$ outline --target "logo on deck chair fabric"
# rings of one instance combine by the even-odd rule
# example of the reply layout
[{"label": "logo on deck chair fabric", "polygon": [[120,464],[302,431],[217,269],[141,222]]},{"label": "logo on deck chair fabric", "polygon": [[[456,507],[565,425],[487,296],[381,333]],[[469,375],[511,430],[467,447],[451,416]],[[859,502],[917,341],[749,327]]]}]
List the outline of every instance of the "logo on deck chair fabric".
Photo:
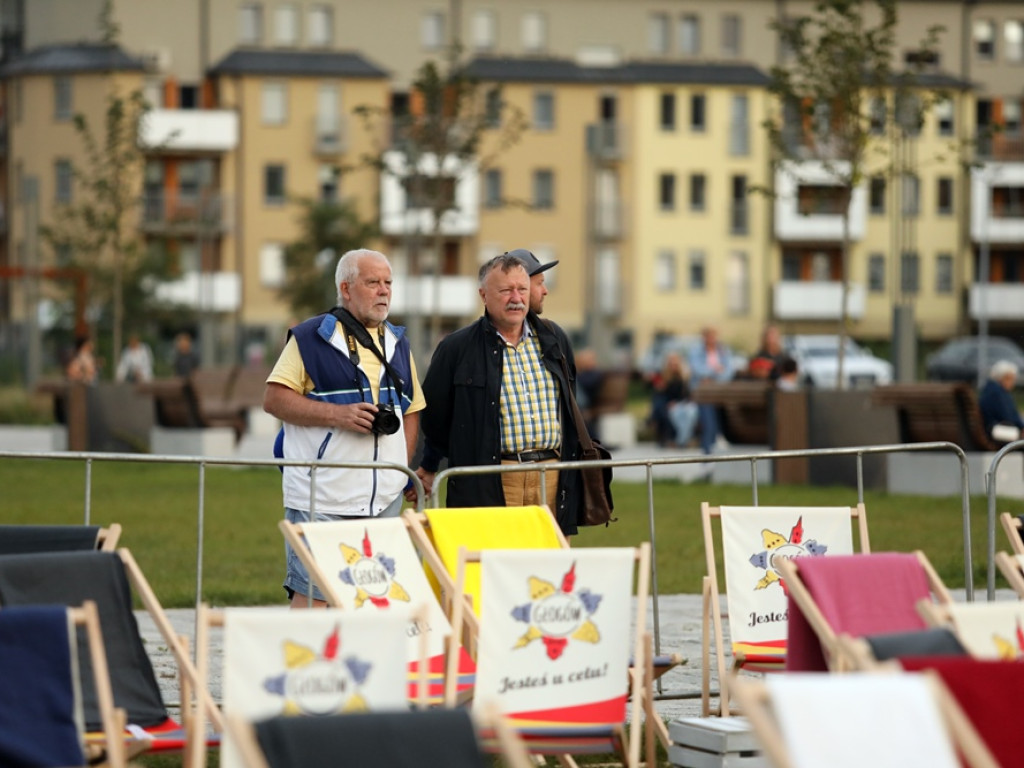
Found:
[{"label": "logo on deck chair fabric", "polygon": [[360,549],[344,543],[339,544],[339,548],[348,566],[337,574],[342,582],[353,586],[356,591],[355,607],[359,608],[368,600],[374,605],[381,608],[388,607],[391,599],[407,602],[411,599],[406,590],[395,579],[396,567],[395,560],[381,553],[374,555],[373,546],[367,530],[364,534]]},{"label": "logo on deck chair fabric", "polygon": [[528,577],[529,602],[513,608],[511,614],[514,619],[527,624],[529,628],[517,641],[513,648],[522,648],[539,639],[545,644],[547,656],[553,660],[560,658],[569,641],[573,640],[595,644],[600,641],[600,632],[591,619],[598,608],[602,597],[585,588],[576,589],[575,562],[563,576],[558,584],[533,576]]},{"label": "logo on deck chair fabric", "polygon": [[267,693],[284,697],[282,713],[286,715],[303,714],[319,715],[370,709],[360,690],[369,677],[373,664],[355,656],[341,657],[341,640],[340,629],[337,625],[325,640],[322,651],[318,652],[312,648],[290,640],[283,641],[283,651],[285,671],[278,675],[266,678],[262,684]]},{"label": "logo on deck chair fabric", "polygon": [[1014,660],[1019,658],[1024,652],[1024,630],[1021,625],[1020,619],[1017,619],[1014,640],[1012,641],[1002,636],[998,632],[993,632],[992,639],[999,660]]},{"label": "logo on deck chair fabric", "polygon": [[756,568],[765,570],[765,575],[756,583],[755,590],[765,589],[777,582],[785,592],[786,587],[778,572],[778,562],[799,557],[824,555],[829,547],[812,539],[804,541],[804,531],[801,515],[791,530],[788,539],[781,534],[767,529],[760,531],[765,550],[751,556],[749,562]]}]

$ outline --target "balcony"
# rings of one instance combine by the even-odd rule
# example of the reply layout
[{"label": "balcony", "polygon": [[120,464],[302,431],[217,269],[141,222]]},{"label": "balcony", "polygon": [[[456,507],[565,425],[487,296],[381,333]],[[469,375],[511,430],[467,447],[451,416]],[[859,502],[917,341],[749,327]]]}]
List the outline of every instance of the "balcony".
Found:
[{"label": "balcony", "polygon": [[415,312],[422,314],[432,315],[436,312],[445,317],[462,317],[480,313],[479,297],[477,280],[472,277],[456,276],[425,276],[396,279],[393,285],[391,312],[397,315],[403,315]]},{"label": "balcony", "polygon": [[[816,190],[840,189],[835,177],[820,161],[800,163],[786,163],[776,173],[776,187],[778,194],[774,204],[775,231],[778,239],[784,241],[818,241],[841,242],[843,238],[843,215],[833,207],[834,195],[822,195],[822,205],[815,205]],[[852,241],[862,239],[865,231],[867,207],[866,194],[862,184],[853,189],[849,213],[849,235]]]},{"label": "balcony", "polygon": [[979,135],[976,139],[976,150],[978,159],[987,161],[1019,163],[1024,161],[1024,136],[1018,135],[1008,135],[1001,132],[994,135]]},{"label": "balcony", "polygon": [[[774,316],[776,320],[839,320],[843,285],[839,282],[825,281],[780,281],[774,285]],[[850,283],[847,299],[847,316],[853,319],[861,319],[865,311],[865,288],[863,284]]]},{"label": "balcony", "polygon": [[221,195],[210,193],[200,195],[182,194],[148,193],[142,197],[142,220],[141,227],[144,232],[152,234],[198,236],[217,236],[227,233],[230,229],[231,200]]},{"label": "balcony", "polygon": [[985,307],[985,317],[990,320],[1002,321],[1011,320],[1018,321],[1024,319],[1024,284],[1018,283],[990,283],[986,285],[975,284],[968,287],[968,310],[972,320],[980,319],[981,307]]},{"label": "balcony", "polygon": [[236,112],[228,110],[152,109],[145,117],[140,128],[139,144],[151,151],[182,152],[209,152],[220,153],[234,150],[238,145],[239,140],[238,117]]},{"label": "balcony", "polygon": [[[479,230],[479,174],[475,163],[461,161],[451,155],[439,163],[435,155],[430,154],[420,157],[417,174],[413,174],[406,155],[399,151],[389,151],[384,156],[385,169],[381,176],[381,232],[386,235],[432,234],[436,231],[449,236],[471,236]],[[433,208],[440,206],[446,208],[436,223]]]},{"label": "balcony", "polygon": [[592,233],[594,238],[598,240],[618,240],[624,238],[624,212],[622,204],[616,200],[611,202],[595,202],[592,207]]},{"label": "balcony", "polygon": [[339,117],[325,118],[319,117],[313,120],[313,152],[318,156],[330,157],[342,154],[347,150],[348,142],[347,122]]},{"label": "balcony", "polygon": [[1011,244],[1024,242],[1024,162],[1006,163],[987,162],[982,167],[971,169],[971,236],[975,243],[985,242],[999,244]]},{"label": "balcony", "polygon": [[241,304],[241,285],[239,275],[233,272],[218,272],[208,273],[188,272],[180,280],[165,282],[157,285],[155,293],[157,300],[190,308],[202,312],[233,312],[239,309]]},{"label": "balcony", "polygon": [[624,156],[624,133],[622,124],[613,122],[601,122],[587,125],[585,136],[587,152],[590,157],[602,161],[621,160]]}]

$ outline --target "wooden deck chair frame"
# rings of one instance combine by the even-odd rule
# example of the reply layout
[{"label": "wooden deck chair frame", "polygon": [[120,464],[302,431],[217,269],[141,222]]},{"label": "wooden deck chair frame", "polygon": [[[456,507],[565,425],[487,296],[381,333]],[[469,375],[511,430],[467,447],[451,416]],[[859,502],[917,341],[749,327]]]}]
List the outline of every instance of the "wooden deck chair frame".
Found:
[{"label": "wooden deck chair frame", "polygon": [[[724,623],[722,614],[716,558],[717,550],[714,537],[713,518],[721,518],[721,508],[702,501],[701,510],[706,567],[706,574],[702,581],[702,714],[706,717],[713,715],[727,716],[731,714],[728,687],[731,672],[735,672],[746,666],[746,658],[741,654],[733,655],[731,666],[727,664],[723,630]],[[849,508],[851,519],[856,519],[860,552],[870,552],[865,504],[860,503]],[[717,669],[719,684],[719,708],[713,712],[711,705],[711,675],[712,664]],[[712,662],[712,631],[714,638],[714,662]]]},{"label": "wooden deck chair frame", "polygon": [[[537,768],[523,742],[508,721],[494,708],[489,708],[481,715],[471,715],[480,741],[484,731],[491,731],[504,764],[511,768]],[[229,714],[226,718],[226,726],[238,748],[243,761],[247,768],[271,768],[258,742],[253,724],[241,717]]]},{"label": "wooden deck chair frame", "polygon": [[999,570],[1020,599],[1024,599],[1024,564],[1020,562],[1021,555],[1011,554],[1004,551],[1000,551],[995,554],[995,562]]},{"label": "wooden deck chair frame", "polygon": [[[636,614],[634,620],[633,663],[629,670],[630,700],[631,712],[629,733],[623,728],[620,733],[624,750],[624,765],[634,768],[640,764],[640,712],[644,711],[644,726],[647,765],[654,766],[655,736],[667,747],[669,742],[668,731],[653,709],[653,670],[650,657],[651,647],[650,633],[640,630],[646,624],[646,603],[649,591],[650,557],[650,545],[646,541],[633,549],[637,570],[635,589]],[[481,551],[460,548],[454,589],[456,595],[461,593],[467,563],[480,563]],[[469,615],[473,613],[467,600],[456,599],[453,603],[453,627],[467,626]],[[454,707],[457,703],[452,674],[452,670],[457,661],[454,653],[449,652],[449,671],[446,677],[449,686],[446,692],[446,704]],[[576,767],[576,761],[569,754],[556,754],[563,766]],[[478,620],[475,632],[479,632]],[[475,641],[471,647],[476,651]]]},{"label": "wooden deck chair frame", "polygon": [[[844,671],[848,669],[849,658],[839,646],[838,635],[820,610],[815,599],[799,575],[798,560],[789,560],[780,564],[779,568],[788,587],[791,600],[798,604],[805,618],[819,639],[830,669],[834,671]],[[931,593],[939,603],[951,603],[953,598],[922,550],[915,550],[913,554],[920,564],[925,574]]]},{"label": "wooden deck chair frame", "polygon": [[108,526],[100,528],[98,540],[98,549],[101,551],[116,551],[119,540],[122,532],[122,526],[118,523],[113,523]]},{"label": "wooden deck chair frame", "polygon": [[[768,688],[763,681],[740,677],[736,675],[733,680],[732,691],[761,743],[764,754],[768,756],[770,764],[779,768],[793,768],[793,763],[773,711]],[[998,768],[998,763],[952,694],[935,673],[925,671],[924,676],[938,705],[941,716],[955,748],[971,768]],[[896,665],[887,665],[871,668],[875,671],[866,674],[903,674]]]},{"label": "wooden deck chair frame", "polygon": [[1012,551],[1016,555],[1024,555],[1024,539],[1022,539],[1022,523],[1021,519],[1012,515],[1008,512],[1004,512],[999,515],[1000,523],[1006,535]]}]

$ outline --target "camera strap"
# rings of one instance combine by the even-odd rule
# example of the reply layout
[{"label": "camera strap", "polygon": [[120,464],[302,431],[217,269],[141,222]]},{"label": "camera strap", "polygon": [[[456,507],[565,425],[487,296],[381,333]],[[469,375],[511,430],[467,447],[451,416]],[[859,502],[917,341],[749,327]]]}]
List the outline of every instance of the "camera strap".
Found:
[{"label": "camera strap", "polygon": [[401,380],[392,366],[386,358],[382,351],[385,347],[385,333],[383,323],[378,326],[379,348],[366,328],[346,309],[342,307],[336,307],[331,310],[331,314],[341,323],[345,330],[346,342],[348,346],[350,358],[354,365],[358,365],[359,355],[356,342],[371,350],[380,361],[396,392],[399,406],[401,403],[402,393]]}]

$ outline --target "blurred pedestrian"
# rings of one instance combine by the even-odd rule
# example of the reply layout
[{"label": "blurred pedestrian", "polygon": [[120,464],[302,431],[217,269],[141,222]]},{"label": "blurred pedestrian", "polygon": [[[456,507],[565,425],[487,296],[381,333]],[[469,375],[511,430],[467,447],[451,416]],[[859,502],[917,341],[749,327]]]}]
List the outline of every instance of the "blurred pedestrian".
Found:
[{"label": "blurred pedestrian", "polygon": [[133,333],[129,336],[127,345],[121,354],[115,374],[115,379],[119,382],[137,383],[150,381],[153,376],[153,362],[152,353],[148,345],[142,342],[137,333]]},{"label": "blurred pedestrian", "polygon": [[87,336],[81,336],[76,339],[74,355],[66,367],[66,376],[69,381],[87,384],[92,384],[96,382],[98,375],[98,365],[93,353],[93,340]]},{"label": "blurred pedestrian", "polygon": [[194,370],[198,368],[200,363],[198,355],[193,348],[191,335],[187,332],[181,332],[175,338],[175,344],[173,362],[173,370],[175,376],[184,377],[188,377]]},{"label": "blurred pedestrian", "polygon": [[[979,405],[986,433],[998,442],[1005,443],[1018,439],[1024,426],[1024,422],[1012,395],[1019,371],[1015,364],[1007,360],[999,360],[991,367],[989,378],[983,386],[979,396]],[[993,433],[995,427],[1000,429]]]},{"label": "blurred pedestrian", "polygon": [[674,445],[684,448],[692,438],[698,417],[698,406],[692,402],[689,384],[689,372],[679,353],[671,352],[666,356],[662,370],[655,375],[652,380],[651,410],[650,419],[655,431],[657,441],[661,446]]},{"label": "blurred pedestrian", "polygon": [[[704,382],[724,382],[733,379],[732,354],[730,349],[719,341],[717,329],[710,325],[701,330],[702,343],[694,348],[690,354],[691,386],[696,392]],[[717,405],[702,402],[698,407],[698,415],[701,448],[705,454],[711,454],[718,439],[719,431],[717,416]]]},{"label": "blurred pedestrian", "polygon": [[778,326],[768,325],[762,333],[760,347],[748,363],[748,376],[757,379],[776,379],[779,374],[779,365],[785,355]]}]

